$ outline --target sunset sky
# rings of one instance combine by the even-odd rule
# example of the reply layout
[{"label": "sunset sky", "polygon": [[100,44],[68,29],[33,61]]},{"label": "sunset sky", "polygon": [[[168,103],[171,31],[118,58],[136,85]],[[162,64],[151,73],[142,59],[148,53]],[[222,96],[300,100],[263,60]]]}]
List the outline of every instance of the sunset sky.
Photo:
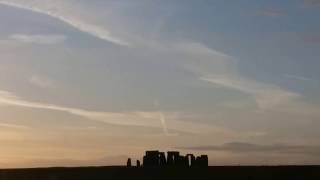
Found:
[{"label": "sunset sky", "polygon": [[107,165],[124,164],[127,157],[140,158],[147,149],[174,150],[199,154],[208,154],[212,165],[249,164],[320,164],[320,0],[166,0],[0,0],[0,168],[50,166]]}]

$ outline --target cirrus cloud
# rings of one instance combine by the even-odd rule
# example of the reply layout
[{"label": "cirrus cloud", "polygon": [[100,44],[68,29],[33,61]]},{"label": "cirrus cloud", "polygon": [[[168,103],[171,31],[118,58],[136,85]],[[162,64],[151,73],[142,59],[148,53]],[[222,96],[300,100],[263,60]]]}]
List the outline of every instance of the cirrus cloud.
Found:
[{"label": "cirrus cloud", "polygon": [[18,34],[14,34],[10,36],[9,39],[17,41],[24,43],[44,44],[50,45],[55,44],[61,43],[65,41],[67,38],[66,36],[62,35],[36,35]]},{"label": "cirrus cloud", "polygon": [[[59,20],[75,28],[80,31],[87,33],[93,36],[102,40],[110,42],[117,45],[125,46],[129,46],[130,43],[117,37],[113,36],[110,31],[103,27],[83,20],[79,17],[69,12],[70,9],[65,9],[68,5],[66,1],[56,1],[48,0],[44,1],[34,0],[27,1],[21,0],[0,0],[0,4],[21,9],[28,10],[37,13],[43,14]],[[27,42],[29,38],[18,36],[19,39],[23,39]],[[43,39],[40,37],[32,37],[34,38]]]},{"label": "cirrus cloud", "polygon": [[47,78],[41,76],[33,75],[29,80],[30,83],[38,87],[43,88],[54,88],[55,86],[54,82],[51,80]]},{"label": "cirrus cloud", "polygon": [[229,77],[216,76],[208,75],[210,76],[206,76],[200,77],[200,80],[208,82],[218,86],[236,90],[253,96],[258,105],[261,109],[267,109],[284,102],[287,102],[292,99],[297,98],[300,96],[299,94],[286,90],[276,86],[247,79],[241,78],[236,78],[231,76]]},{"label": "cirrus cloud", "polygon": [[153,111],[149,112],[145,111],[123,112],[113,112],[93,111],[77,108],[68,107],[51,104],[42,103],[24,100],[18,97],[12,93],[7,91],[0,91],[0,104],[10,106],[22,107],[27,108],[57,111],[64,112],[77,116],[85,118],[91,121],[95,121],[103,123],[124,126],[138,126],[143,127],[162,128],[165,136],[179,135],[178,134],[169,132],[169,130],[176,132],[182,132],[196,134],[210,133],[214,133],[228,137],[240,137],[245,136],[251,137],[253,132],[238,132],[222,127],[192,122],[187,122],[176,119],[179,113],[171,112],[167,112]]},{"label": "cirrus cloud", "polygon": [[276,144],[268,145],[253,144],[249,143],[237,142],[233,142],[231,143],[227,143],[220,145],[199,146],[189,147],[181,147],[180,149],[200,150],[201,151],[223,151],[239,153],[270,153],[270,152],[290,154],[299,154],[316,155],[320,155],[320,146],[316,146],[296,145]]}]

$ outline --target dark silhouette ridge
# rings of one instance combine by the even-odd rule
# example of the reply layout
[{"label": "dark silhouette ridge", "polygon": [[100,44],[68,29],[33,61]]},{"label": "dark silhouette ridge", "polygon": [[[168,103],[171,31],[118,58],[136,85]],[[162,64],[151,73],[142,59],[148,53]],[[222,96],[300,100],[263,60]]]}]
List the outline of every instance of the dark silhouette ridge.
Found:
[{"label": "dark silhouette ridge", "polygon": [[23,169],[14,169],[0,170],[0,180],[89,180],[126,180],[130,179],[149,180],[169,180],[173,179],[180,180],[180,179],[187,180],[210,180],[214,179],[221,180],[314,180],[320,180],[320,166],[212,166],[208,166],[208,155],[203,155],[196,157],[192,154],[188,154],[184,156],[180,155],[180,153],[175,151],[169,151],[166,158],[165,152],[153,151],[147,151],[143,159],[143,163],[142,165],[138,159],[136,162],[136,166],[132,166],[132,159],[128,158],[126,166],[92,167],[58,168],[45,168]]},{"label": "dark silhouette ridge", "polygon": [[139,168],[135,167],[129,168],[125,166],[119,166],[117,167],[87,167],[65,168],[47,168],[25,169],[20,169],[0,170],[0,180],[126,180],[130,179],[147,180],[173,180],[171,179],[180,180],[232,180],[320,180],[320,166],[218,166],[203,168]]}]

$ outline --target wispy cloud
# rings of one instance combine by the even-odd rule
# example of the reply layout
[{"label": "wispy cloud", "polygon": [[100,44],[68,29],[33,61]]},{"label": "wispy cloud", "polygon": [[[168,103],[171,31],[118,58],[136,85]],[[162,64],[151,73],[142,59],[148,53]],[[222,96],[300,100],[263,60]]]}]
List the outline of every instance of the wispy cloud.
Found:
[{"label": "wispy cloud", "polygon": [[[235,89],[253,95],[261,108],[266,108],[298,96],[297,94],[285,90],[274,86],[257,82],[255,80],[251,80],[244,78],[237,73],[237,66],[233,58],[229,55],[208,47],[200,43],[171,43],[169,41],[164,43],[158,42],[156,46],[151,46],[153,51],[158,51],[160,47],[170,47],[170,49],[167,48],[165,53],[173,53],[177,58],[184,59],[186,63],[183,63],[187,70],[192,69],[199,76],[200,80],[209,82],[215,84],[219,84],[222,86]],[[28,3],[18,0],[10,1],[0,0],[1,3],[19,8],[27,9],[32,11],[48,15],[61,20],[80,30],[91,34],[99,38],[121,45],[129,45],[129,43],[111,35],[111,33],[104,28],[100,26],[93,25],[73,16],[72,13],[64,14],[66,13],[60,10],[63,9],[63,3],[51,3],[54,1],[46,1],[47,5],[43,5],[42,1],[33,0]],[[278,10],[271,9],[269,13],[280,14]],[[241,78],[233,78],[239,76]]]},{"label": "wispy cloud", "polygon": [[268,9],[263,10],[258,14],[264,15],[262,16],[277,17],[288,15],[287,14],[284,10],[275,8],[270,8]]},{"label": "wispy cloud", "polygon": [[228,143],[221,145],[198,146],[190,147],[182,147],[179,149],[189,149],[193,150],[210,151],[224,151],[238,153],[269,153],[273,152],[277,153],[294,154],[303,154],[316,155],[320,155],[320,146],[316,146],[294,145],[278,144],[268,145],[263,145],[247,143],[238,142],[234,142],[232,143]]},{"label": "wispy cloud", "polygon": [[55,87],[55,83],[51,80],[47,78],[41,76],[35,75],[33,75],[29,80],[30,83],[41,88],[53,88]]},{"label": "wispy cloud", "polygon": [[223,76],[219,76],[207,75],[209,76],[204,76],[200,78],[200,80],[208,82],[221,87],[224,87],[236,90],[253,96],[261,109],[266,109],[282,103],[287,102],[292,99],[300,96],[299,94],[286,90],[276,86],[258,82],[257,81],[241,78],[230,76],[231,77]]},{"label": "wispy cloud", "polygon": [[298,35],[302,40],[303,42],[310,43],[320,43],[320,32],[307,32],[303,33],[298,33]]},{"label": "wispy cloud", "polygon": [[56,44],[64,42],[67,38],[66,36],[62,35],[49,35],[51,34],[45,35],[36,35],[18,34],[14,34],[10,36],[9,39],[19,41],[25,43],[45,44]]},{"label": "wispy cloud", "polygon": [[108,165],[113,166],[117,165],[121,166],[129,157],[124,155],[121,155],[117,156],[111,156],[100,158],[87,159],[83,159],[79,158],[80,159],[73,158],[75,159],[69,158],[65,158],[65,159],[60,157],[56,158],[51,157],[43,158],[37,157],[39,158],[33,159],[25,158],[26,160],[24,161],[27,161],[20,164],[10,165],[6,166],[8,167],[17,168],[22,167],[20,168],[25,168],[27,163],[27,166],[31,168],[34,167],[34,168],[41,167],[58,167],[62,165],[63,163],[64,167],[69,167],[90,166],[104,166]]},{"label": "wispy cloud", "polygon": [[319,6],[320,4],[320,0],[303,0],[306,5],[313,6]]},{"label": "wispy cloud", "polygon": [[24,129],[22,130],[30,129],[30,127],[22,125],[5,123],[0,123],[0,127],[14,129]]},{"label": "wispy cloud", "polygon": [[293,79],[301,81],[314,81],[314,79],[309,78],[302,76],[290,74],[285,74],[284,76],[287,78]]},{"label": "wispy cloud", "polygon": [[194,43],[179,43],[169,46],[171,51],[177,52],[183,54],[180,56],[185,57],[184,61],[189,62],[185,65],[185,69],[195,74],[198,78],[201,81],[213,84],[216,87],[220,87],[232,89],[252,96],[260,109],[267,109],[280,104],[289,102],[289,101],[294,99],[300,97],[300,94],[291,91],[272,84],[260,82],[254,79],[251,79],[242,75],[238,73],[238,69],[237,64],[240,62],[232,56],[225,53],[211,48],[201,43]]},{"label": "wispy cloud", "polygon": [[106,29],[98,25],[86,22],[75,16],[73,16],[67,11],[69,10],[64,10],[64,5],[62,0],[58,2],[49,0],[45,1],[32,0],[28,1],[14,0],[1,0],[0,3],[1,4],[17,8],[23,9],[42,14],[47,15],[53,18],[55,18],[79,30],[80,31],[85,32],[93,36],[98,38],[118,45],[124,46],[128,46],[131,44],[126,41],[114,36]]},{"label": "wispy cloud", "polygon": [[[40,109],[64,112],[85,118],[89,120],[110,124],[128,126],[136,126],[145,127],[162,128],[165,134],[169,136],[179,135],[171,132],[182,132],[198,134],[213,134],[218,135],[224,138],[237,137],[237,138],[241,137],[244,138],[258,135],[254,132],[240,132],[234,131],[230,129],[218,126],[199,123],[200,122],[192,122],[177,120],[176,119],[179,113],[173,113],[154,111],[148,112],[144,111],[126,112],[105,112],[91,111],[78,108],[73,108],[48,104],[29,101],[24,100],[7,91],[0,91],[0,104],[5,105],[23,107],[27,108]],[[163,124],[163,120],[165,121],[165,125]],[[169,128],[171,131],[169,134]]]},{"label": "wispy cloud", "polygon": [[203,76],[203,74],[214,73],[215,75],[226,76],[233,74],[237,71],[237,61],[231,56],[225,53],[215,49],[211,48],[206,45],[202,43],[196,42],[181,42],[179,43],[172,43],[172,45],[167,45],[167,47],[171,49],[169,50],[175,53],[179,53],[179,58],[185,62],[184,68],[188,71],[192,72],[197,76]]},{"label": "wispy cloud", "polygon": [[66,36],[62,35],[36,35],[18,34],[14,34],[10,36],[9,39],[25,43],[43,44],[51,45],[52,44],[56,44],[64,42],[67,38]]},{"label": "wispy cloud", "polygon": [[85,109],[72,108],[50,104],[47,104],[23,100],[9,92],[4,91],[0,91],[0,104],[16,106],[39,109],[43,109],[66,112],[71,114],[87,118],[88,119],[102,122],[107,123],[119,125],[138,126],[146,126],[159,127],[158,114],[150,112],[130,112],[126,113],[106,112],[99,112],[84,110]]}]

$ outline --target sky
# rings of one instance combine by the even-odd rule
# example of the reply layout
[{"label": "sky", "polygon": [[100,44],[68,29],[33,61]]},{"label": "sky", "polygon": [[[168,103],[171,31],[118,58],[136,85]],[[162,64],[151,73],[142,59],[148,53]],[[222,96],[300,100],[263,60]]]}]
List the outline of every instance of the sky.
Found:
[{"label": "sky", "polygon": [[52,166],[123,165],[128,157],[141,159],[145,150],[177,150],[183,153],[208,154],[211,165],[267,165],[290,164],[320,164],[320,157],[320,22],[320,0],[242,0],[236,1],[214,0],[51,0],[0,0],[0,168]]}]

